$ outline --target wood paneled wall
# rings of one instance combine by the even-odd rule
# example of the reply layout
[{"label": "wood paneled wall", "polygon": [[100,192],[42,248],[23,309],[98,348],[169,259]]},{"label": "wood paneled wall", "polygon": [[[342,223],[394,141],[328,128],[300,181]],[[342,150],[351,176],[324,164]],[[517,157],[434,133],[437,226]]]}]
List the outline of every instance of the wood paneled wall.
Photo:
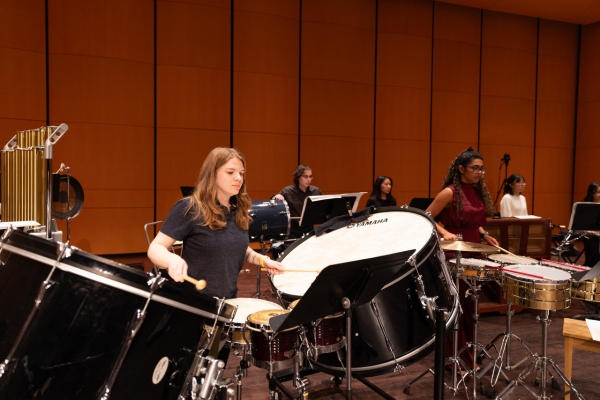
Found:
[{"label": "wood paneled wall", "polygon": [[50,2],[5,0],[0,27],[0,141],[7,142],[16,131],[65,122],[71,129],[55,146],[54,169],[64,162],[86,190],[84,209],[71,223],[72,244],[97,254],[145,252],[144,223],[163,219],[180,196],[180,185],[194,185],[205,155],[216,146],[235,146],[247,156],[248,186],[252,199],[264,200],[291,182],[291,175],[298,162],[312,166],[316,184],[326,193],[370,191],[374,178],[382,173],[394,177],[394,194],[402,205],[414,197],[436,196],[447,167],[458,152],[470,146],[482,151],[488,171],[485,179],[494,199],[506,172],[500,161],[506,152],[512,157],[506,173],[522,173],[528,182],[525,194],[530,212],[566,224],[572,201],[581,199],[589,182],[600,179],[599,167],[591,163],[600,146],[596,116],[600,110],[600,24],[583,26],[420,0],[136,0],[57,0]]}]

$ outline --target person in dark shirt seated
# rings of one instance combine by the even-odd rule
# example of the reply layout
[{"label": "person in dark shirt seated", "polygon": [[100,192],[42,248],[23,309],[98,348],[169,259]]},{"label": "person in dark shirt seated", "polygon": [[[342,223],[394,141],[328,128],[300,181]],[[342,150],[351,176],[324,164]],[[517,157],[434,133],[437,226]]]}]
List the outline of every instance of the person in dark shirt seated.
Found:
[{"label": "person in dark shirt seated", "polygon": [[370,197],[367,201],[367,207],[372,206],[376,207],[376,208],[380,207],[395,206],[397,205],[396,199],[393,197],[392,192],[393,182],[391,177],[382,175],[375,180],[372,191]]},{"label": "person in dark shirt seated", "polygon": [[309,196],[313,196],[322,195],[321,190],[317,187],[311,185],[313,177],[312,169],[305,165],[299,165],[295,170],[293,174],[293,179],[294,185],[287,186],[281,190],[279,194],[272,197],[281,201],[285,200],[287,202],[291,219],[290,238],[300,238],[305,234],[313,230],[313,226],[308,225],[300,226],[299,221],[302,214],[305,199]]},{"label": "person in dark shirt seated", "polygon": [[[600,232],[596,231],[588,231],[586,235],[583,239],[585,256],[584,266],[594,267],[600,260]],[[589,186],[585,197],[582,201],[587,202],[600,203],[600,182],[592,182]]]}]

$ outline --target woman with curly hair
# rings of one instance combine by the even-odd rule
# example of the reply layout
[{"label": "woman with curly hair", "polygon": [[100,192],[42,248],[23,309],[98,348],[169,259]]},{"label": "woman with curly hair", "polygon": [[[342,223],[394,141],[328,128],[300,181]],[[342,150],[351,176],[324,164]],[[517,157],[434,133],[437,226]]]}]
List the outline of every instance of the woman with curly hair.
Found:
[{"label": "woman with curly hair", "polygon": [[[440,215],[440,222],[436,223],[438,234],[443,240],[457,240],[457,235],[461,234],[464,241],[479,243],[482,239],[490,245],[498,245],[497,240],[488,234],[483,227],[486,221],[486,216],[493,215],[494,210],[491,198],[483,179],[486,169],[483,163],[483,157],[470,147],[458,155],[451,164],[445,176],[441,190],[427,209],[434,218]],[[461,304],[463,312],[459,319],[459,349],[465,348],[467,341],[473,341],[473,315],[475,311],[471,300],[465,297],[467,286],[464,281],[460,280],[459,291]],[[468,366],[475,365],[472,352],[469,347],[461,356]],[[446,343],[446,356],[452,356],[452,339],[450,336]],[[463,253],[463,257],[469,255]]]},{"label": "woman with curly hair", "polygon": [[[179,201],[174,205],[156,237],[149,246],[148,255],[151,261],[159,267],[167,268],[170,276],[177,282],[182,282],[184,274],[196,279],[204,279],[207,283],[203,293],[212,296],[228,298],[236,297],[238,275],[245,261],[266,267],[272,275],[283,272],[283,265],[252,250],[249,246],[249,237],[248,230],[251,220],[249,213],[251,201],[246,191],[245,173],[246,165],[243,155],[234,148],[215,148],[209,154],[203,164],[193,194]],[[183,242],[183,252],[181,257],[167,250],[178,240]]]},{"label": "woman with curly hair", "polygon": [[366,205],[367,207],[372,206],[377,207],[396,206],[397,204],[396,200],[392,194],[392,190],[393,182],[391,177],[385,175],[381,175],[375,180],[373,187],[370,197],[367,201]]}]

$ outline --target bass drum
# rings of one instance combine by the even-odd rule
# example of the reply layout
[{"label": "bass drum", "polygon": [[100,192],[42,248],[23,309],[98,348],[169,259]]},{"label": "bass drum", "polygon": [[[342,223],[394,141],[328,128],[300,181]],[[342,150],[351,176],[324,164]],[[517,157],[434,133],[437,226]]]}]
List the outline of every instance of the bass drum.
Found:
[{"label": "bass drum", "polygon": [[252,201],[252,206],[249,212],[250,217],[252,217],[252,221],[249,227],[249,231],[250,241],[271,240],[282,240],[287,239],[290,233],[290,215],[288,206],[286,201],[273,200],[266,201]]},{"label": "bass drum", "polygon": [[[214,298],[197,292],[191,285],[167,282],[151,295],[148,285],[149,275],[126,266],[79,250],[57,263],[58,243],[14,231],[0,243],[0,333],[0,388],[0,399],[97,399],[109,391],[111,400],[140,399],[178,399],[185,387],[185,381],[204,333],[203,326],[217,319],[222,326],[232,320],[234,307],[226,304],[220,311]],[[138,314],[145,307],[146,315],[129,348],[127,343]],[[120,353],[126,355],[119,364]]]},{"label": "bass drum", "polygon": [[[352,375],[367,377],[388,373],[421,359],[433,350],[435,338],[435,325],[421,300],[423,295],[435,301],[436,305],[447,310],[446,331],[450,330],[455,323],[458,313],[458,297],[439,245],[434,220],[422,211],[414,208],[396,207],[386,207],[375,210],[368,219],[317,237],[313,233],[297,241],[285,251],[279,260],[286,268],[307,271],[281,274],[272,276],[270,281],[284,304],[301,297],[316,278],[317,272],[330,265],[393,254],[415,249],[413,265],[407,263],[398,273],[369,303],[356,307],[353,311],[351,339]],[[316,361],[311,361],[318,369],[329,374],[341,376],[345,374],[345,352],[342,348],[338,353],[320,354]]]}]

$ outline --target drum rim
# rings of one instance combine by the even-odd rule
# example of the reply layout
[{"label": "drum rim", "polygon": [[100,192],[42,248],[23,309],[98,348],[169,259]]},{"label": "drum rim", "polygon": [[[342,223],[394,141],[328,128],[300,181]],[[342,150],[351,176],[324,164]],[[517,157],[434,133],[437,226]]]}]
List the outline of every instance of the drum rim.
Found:
[{"label": "drum rim", "polygon": [[[440,250],[436,232],[436,224],[430,213],[424,211],[413,207],[405,206],[378,207],[372,211],[371,215],[380,213],[393,211],[410,212],[414,214],[418,214],[426,218],[431,224],[431,234],[429,240],[419,249],[415,249],[415,253],[410,256],[420,261],[412,268],[392,281],[383,286],[381,290],[385,289],[403,279],[414,271],[433,254],[436,249]],[[281,253],[277,261],[281,262],[297,247],[317,234],[313,230],[291,244],[285,251]],[[269,276],[269,281],[271,285],[277,292],[280,299],[282,294],[295,299],[303,298],[302,296],[296,297],[296,295],[284,292],[274,283],[274,276]],[[435,240],[430,240],[435,237]]]},{"label": "drum rim", "polygon": [[162,296],[157,293],[151,294],[149,290],[145,290],[123,283],[108,276],[101,276],[97,274],[78,267],[37,254],[27,250],[22,249],[7,243],[0,243],[0,249],[4,249],[10,252],[56,268],[64,272],[72,274],[131,294],[148,299],[195,314],[215,320],[216,319],[222,322],[228,322],[231,320],[227,317],[233,313],[233,306],[229,305],[224,305],[223,315],[217,315],[191,306]]},{"label": "drum rim", "polygon": [[[558,268],[555,268],[542,265],[522,264],[512,264],[511,268],[518,266],[530,268],[531,266],[535,269],[539,268],[555,270],[558,272],[563,273],[567,275],[564,279],[559,279],[551,280],[541,279],[504,270],[502,271],[503,277],[512,281],[526,282],[531,283],[533,282],[537,285],[542,285],[547,286],[569,284],[570,286],[571,275],[567,272]],[[531,271],[523,271],[521,272],[535,273]],[[512,277],[521,278],[519,279],[513,279]]]}]

